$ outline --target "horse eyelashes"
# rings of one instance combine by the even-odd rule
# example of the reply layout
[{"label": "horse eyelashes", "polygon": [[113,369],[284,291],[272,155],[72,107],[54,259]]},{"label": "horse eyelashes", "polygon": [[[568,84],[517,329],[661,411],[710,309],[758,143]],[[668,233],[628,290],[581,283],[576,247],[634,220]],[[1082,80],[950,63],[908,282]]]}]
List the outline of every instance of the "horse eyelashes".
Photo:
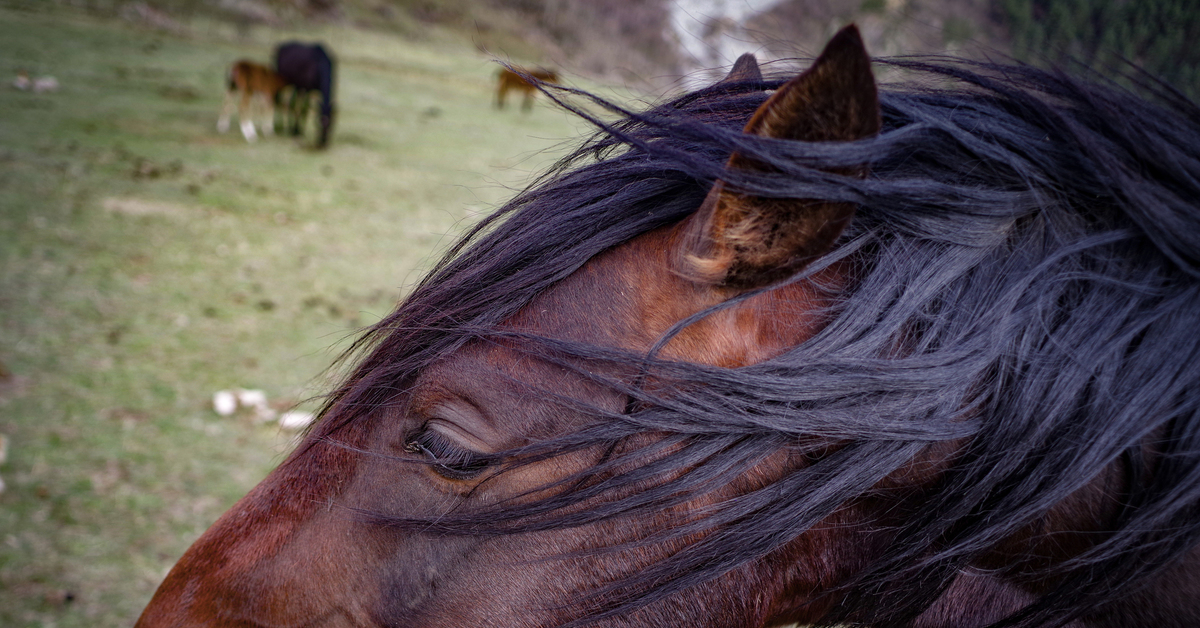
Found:
[{"label": "horse eyelashes", "polygon": [[479,454],[456,445],[440,434],[433,430],[426,428],[405,446],[405,450],[411,453],[419,453],[424,455],[432,465],[435,472],[449,479],[464,480],[476,477],[492,464],[492,457]]}]

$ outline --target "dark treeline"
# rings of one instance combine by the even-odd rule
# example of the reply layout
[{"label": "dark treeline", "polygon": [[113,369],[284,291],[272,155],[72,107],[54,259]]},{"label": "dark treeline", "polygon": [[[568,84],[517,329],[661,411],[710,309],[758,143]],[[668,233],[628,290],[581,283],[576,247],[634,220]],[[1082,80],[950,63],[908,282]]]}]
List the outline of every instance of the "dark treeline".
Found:
[{"label": "dark treeline", "polygon": [[1194,99],[1200,96],[1200,3],[1194,0],[994,0],[997,13],[1010,29],[1014,53],[1019,58],[1033,61],[1046,60],[1060,63],[1068,59],[1080,60],[1108,75],[1121,72],[1124,61],[1130,61],[1172,84]]}]

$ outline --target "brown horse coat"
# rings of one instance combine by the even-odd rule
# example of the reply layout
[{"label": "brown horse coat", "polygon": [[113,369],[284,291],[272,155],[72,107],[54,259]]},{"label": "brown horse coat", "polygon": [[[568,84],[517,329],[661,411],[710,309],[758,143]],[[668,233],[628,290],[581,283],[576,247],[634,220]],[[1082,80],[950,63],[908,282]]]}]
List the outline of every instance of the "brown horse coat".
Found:
[{"label": "brown horse coat", "polygon": [[217,125],[218,131],[222,133],[228,131],[233,108],[236,99],[241,130],[247,141],[252,142],[258,138],[253,124],[257,112],[263,135],[273,135],[275,108],[279,92],[286,86],[285,81],[273,70],[267,66],[243,59],[236,62],[231,66],[227,74],[227,90],[222,109]]},{"label": "brown horse coat", "polygon": [[535,93],[538,89],[536,83],[558,83],[558,74],[554,71],[538,68],[534,69],[512,68],[505,67],[500,69],[497,75],[497,88],[495,106],[499,109],[504,109],[507,92],[514,89],[523,93],[522,111],[530,111]]}]

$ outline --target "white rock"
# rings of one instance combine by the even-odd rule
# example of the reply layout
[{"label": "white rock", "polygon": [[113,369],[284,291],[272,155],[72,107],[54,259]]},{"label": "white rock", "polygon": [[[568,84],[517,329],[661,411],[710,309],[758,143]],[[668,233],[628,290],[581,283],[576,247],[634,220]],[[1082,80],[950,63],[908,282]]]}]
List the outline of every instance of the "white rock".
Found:
[{"label": "white rock", "polygon": [[277,415],[276,411],[266,406],[257,406],[253,408],[253,417],[255,422],[262,423],[268,422],[276,419]]},{"label": "white rock", "polygon": [[313,413],[301,411],[288,411],[279,416],[279,426],[284,429],[294,430],[298,430],[303,428],[310,424],[316,417]]},{"label": "white rock", "polygon": [[245,408],[267,408],[267,398],[264,391],[256,389],[239,389],[235,391],[239,405]]},{"label": "white rock", "polygon": [[213,396],[213,408],[216,413],[221,416],[230,416],[237,410],[238,402],[237,397],[233,392],[226,390],[217,391]]},{"label": "white rock", "polygon": [[51,91],[55,91],[59,88],[59,84],[56,78],[52,76],[47,76],[34,79],[32,87],[34,92],[39,93]]}]

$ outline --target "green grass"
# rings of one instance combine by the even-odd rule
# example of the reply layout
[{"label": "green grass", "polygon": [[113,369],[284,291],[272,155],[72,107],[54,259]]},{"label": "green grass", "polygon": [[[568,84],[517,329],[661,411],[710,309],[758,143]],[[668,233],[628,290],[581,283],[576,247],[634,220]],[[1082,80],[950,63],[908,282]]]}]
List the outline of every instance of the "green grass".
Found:
[{"label": "green grass", "polygon": [[[173,36],[56,9],[41,12],[0,8],[0,360],[13,375],[0,381],[0,431],[12,441],[8,461],[0,467],[7,489],[0,497],[0,626],[130,626],[173,561],[212,521],[272,468],[290,445],[291,435],[244,417],[219,418],[209,407],[213,391],[235,387],[262,388],[274,402],[299,403],[327,388],[323,373],[353,330],[380,318],[454,235],[556,157],[555,148],[583,132],[577,120],[540,103],[530,115],[491,109],[493,64],[454,36],[425,36],[416,44],[382,33],[329,25],[313,31],[240,33],[222,23],[195,21],[188,36]],[[329,151],[319,153],[283,137],[248,145],[237,132],[215,133],[225,67],[240,56],[266,60],[273,42],[289,37],[325,40],[339,57],[338,119]],[[18,69],[57,77],[60,90],[38,95],[7,87]]]}]

